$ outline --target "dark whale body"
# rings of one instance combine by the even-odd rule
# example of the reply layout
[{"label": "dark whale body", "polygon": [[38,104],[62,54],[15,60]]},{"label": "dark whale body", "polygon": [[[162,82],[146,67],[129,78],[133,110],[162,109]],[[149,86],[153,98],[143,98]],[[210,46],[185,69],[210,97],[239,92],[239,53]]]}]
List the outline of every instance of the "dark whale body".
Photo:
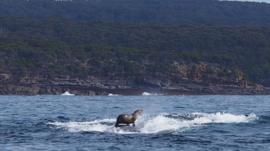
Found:
[{"label": "dark whale body", "polygon": [[144,111],[140,109],[135,111],[131,114],[120,114],[117,118],[115,125],[115,127],[125,126],[131,124],[134,126],[135,126],[135,122],[140,114]]}]

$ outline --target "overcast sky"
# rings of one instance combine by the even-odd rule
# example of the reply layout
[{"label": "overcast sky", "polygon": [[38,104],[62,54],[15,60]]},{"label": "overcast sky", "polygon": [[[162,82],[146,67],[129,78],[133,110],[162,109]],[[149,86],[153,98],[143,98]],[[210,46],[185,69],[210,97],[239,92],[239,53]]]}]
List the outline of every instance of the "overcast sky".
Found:
[{"label": "overcast sky", "polygon": [[[258,2],[265,2],[270,3],[270,0],[227,0],[230,1],[245,1]],[[224,1],[225,1],[226,0],[224,0]]]}]

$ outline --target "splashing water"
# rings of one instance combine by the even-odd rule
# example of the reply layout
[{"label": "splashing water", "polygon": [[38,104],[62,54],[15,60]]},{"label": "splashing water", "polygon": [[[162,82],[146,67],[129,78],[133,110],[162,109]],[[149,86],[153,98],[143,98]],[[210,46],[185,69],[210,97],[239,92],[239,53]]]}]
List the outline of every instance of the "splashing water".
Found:
[{"label": "splashing water", "polygon": [[154,93],[144,92],[143,91],[142,96],[159,96],[163,94],[158,93]]},{"label": "splashing water", "polygon": [[65,96],[74,96],[76,95],[69,92],[70,91],[66,91],[60,95]]},{"label": "splashing water", "polygon": [[256,115],[253,113],[246,115],[236,115],[228,113],[223,113],[219,112],[215,113],[200,113],[196,112],[189,114],[184,115],[178,114],[172,114],[164,113],[154,116],[149,116],[145,115],[140,118],[136,121],[136,127],[129,127],[115,128],[114,125],[115,119],[108,119],[96,120],[88,122],[58,122],[48,123],[58,128],[62,128],[67,130],[70,132],[103,132],[107,133],[130,134],[150,134],[164,132],[181,132],[187,130],[191,128],[209,124],[212,123],[246,123],[258,119]]}]

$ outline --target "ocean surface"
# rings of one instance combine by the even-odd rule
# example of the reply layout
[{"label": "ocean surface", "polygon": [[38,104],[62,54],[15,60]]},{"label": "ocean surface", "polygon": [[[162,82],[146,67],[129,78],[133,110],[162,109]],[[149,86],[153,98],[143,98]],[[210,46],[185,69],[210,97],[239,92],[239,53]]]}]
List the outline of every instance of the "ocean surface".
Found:
[{"label": "ocean surface", "polygon": [[[0,151],[37,151],[41,150],[48,151],[93,151],[97,150],[122,151],[177,151],[181,150],[188,151],[204,150],[223,151],[259,151],[270,151],[270,96],[158,96],[154,95],[142,96],[99,96],[95,97],[85,96],[0,96]],[[136,122],[136,126],[114,128],[115,118],[122,113],[130,113],[137,109],[144,109],[143,113]]]}]

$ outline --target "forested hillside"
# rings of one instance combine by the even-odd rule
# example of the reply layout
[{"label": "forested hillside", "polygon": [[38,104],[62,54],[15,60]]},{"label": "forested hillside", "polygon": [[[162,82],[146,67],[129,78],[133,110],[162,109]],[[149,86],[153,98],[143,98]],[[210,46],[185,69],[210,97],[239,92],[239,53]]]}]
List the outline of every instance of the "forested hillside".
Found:
[{"label": "forested hillside", "polygon": [[0,5],[0,82],[1,94],[50,94],[60,93],[66,90],[72,90],[79,94],[86,94],[91,95],[112,93],[137,94],[144,90],[159,91],[170,94],[244,94],[257,93],[266,90],[262,85],[269,86],[270,62],[270,5],[262,3],[222,2],[211,0],[169,0],[165,1],[153,0],[140,0],[136,1],[130,0],[102,0],[88,1],[82,0],[70,1],[34,0],[27,1],[21,0],[1,0]]},{"label": "forested hillside", "polygon": [[241,25],[270,25],[270,5],[265,3],[238,2],[211,0],[74,0],[72,1],[62,0],[0,0],[0,16],[34,17],[36,18],[51,17],[69,18],[69,19],[89,21],[95,21],[123,23],[140,23],[174,25],[186,24],[187,25]]}]

